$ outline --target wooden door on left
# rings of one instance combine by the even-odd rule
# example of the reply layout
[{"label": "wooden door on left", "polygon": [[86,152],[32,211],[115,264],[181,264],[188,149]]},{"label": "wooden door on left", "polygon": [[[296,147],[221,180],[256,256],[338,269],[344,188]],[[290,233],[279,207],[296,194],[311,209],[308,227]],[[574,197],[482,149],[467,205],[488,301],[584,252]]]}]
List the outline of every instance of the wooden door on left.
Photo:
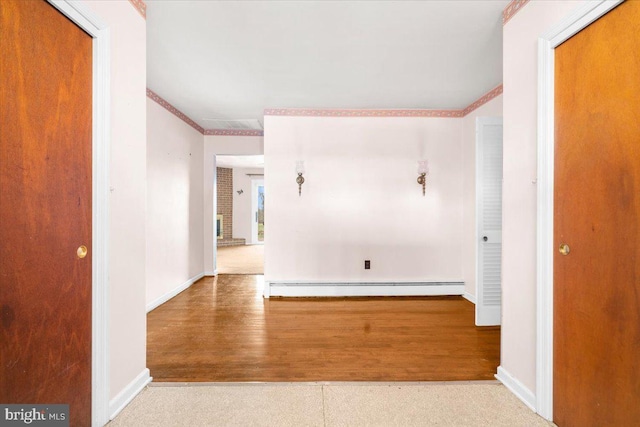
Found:
[{"label": "wooden door on left", "polygon": [[91,425],[92,218],[92,38],[44,0],[1,0],[0,5],[0,364],[0,402],[27,404],[69,404],[71,426],[87,426]]}]

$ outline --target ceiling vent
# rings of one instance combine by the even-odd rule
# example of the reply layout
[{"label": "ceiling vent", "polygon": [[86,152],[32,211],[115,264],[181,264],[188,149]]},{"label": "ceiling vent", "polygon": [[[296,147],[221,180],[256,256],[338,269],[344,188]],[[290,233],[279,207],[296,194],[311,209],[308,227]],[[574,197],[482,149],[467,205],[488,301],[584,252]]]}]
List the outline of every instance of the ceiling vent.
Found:
[{"label": "ceiling vent", "polygon": [[206,128],[211,129],[225,129],[248,130],[263,130],[263,126],[261,121],[257,119],[227,119],[207,118],[203,119],[207,124]]}]

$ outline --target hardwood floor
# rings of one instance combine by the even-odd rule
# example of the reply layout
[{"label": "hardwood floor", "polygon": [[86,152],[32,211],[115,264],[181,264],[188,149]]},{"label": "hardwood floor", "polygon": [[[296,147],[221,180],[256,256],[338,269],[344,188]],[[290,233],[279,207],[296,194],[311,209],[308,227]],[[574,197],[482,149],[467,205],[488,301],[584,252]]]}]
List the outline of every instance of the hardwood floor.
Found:
[{"label": "hardwood floor", "polygon": [[474,305],[460,297],[334,298],[262,299],[263,276],[233,275],[220,275],[201,280],[173,299],[148,314],[147,364],[155,381],[231,382],[262,381],[415,381],[492,380],[499,364],[500,344],[500,329],[474,327]]}]

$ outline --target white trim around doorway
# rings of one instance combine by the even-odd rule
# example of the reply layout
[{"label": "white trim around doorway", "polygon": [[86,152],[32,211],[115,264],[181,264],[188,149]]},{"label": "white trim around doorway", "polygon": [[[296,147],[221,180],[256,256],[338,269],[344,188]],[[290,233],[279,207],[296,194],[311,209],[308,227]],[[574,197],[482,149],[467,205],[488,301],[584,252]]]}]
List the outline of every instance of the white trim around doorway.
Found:
[{"label": "white trim around doorway", "polygon": [[92,274],[92,426],[104,426],[109,420],[108,325],[108,237],[109,233],[108,182],[110,131],[110,31],[108,26],[84,5],[72,0],[47,0],[58,10],[93,38],[93,49],[92,160]]},{"label": "white trim around doorway", "polygon": [[252,186],[251,195],[252,198],[251,203],[251,225],[251,244],[256,245],[260,245],[264,244],[264,241],[259,241],[259,229],[257,220],[258,216],[258,189],[260,186],[264,187],[264,179],[261,177],[251,177],[251,188]]},{"label": "white trim around doorway", "polygon": [[537,216],[537,305],[536,382],[536,412],[548,420],[553,420],[553,259],[554,251],[553,247],[554,149],[554,49],[621,3],[624,0],[599,0],[586,2],[571,14],[540,36],[538,42],[538,117]]}]

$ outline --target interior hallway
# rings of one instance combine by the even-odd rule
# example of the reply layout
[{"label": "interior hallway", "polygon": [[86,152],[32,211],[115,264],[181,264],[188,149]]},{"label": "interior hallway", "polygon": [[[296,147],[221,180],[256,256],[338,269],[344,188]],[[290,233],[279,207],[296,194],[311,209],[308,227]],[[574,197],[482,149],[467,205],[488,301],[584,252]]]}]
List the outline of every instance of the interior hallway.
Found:
[{"label": "interior hallway", "polygon": [[460,297],[386,298],[346,298],[262,299],[263,276],[239,275],[221,275],[201,280],[174,298],[148,314],[147,365],[155,381],[219,382],[274,381],[420,381],[493,380],[499,362],[500,350],[500,328],[475,328],[473,304]]}]

